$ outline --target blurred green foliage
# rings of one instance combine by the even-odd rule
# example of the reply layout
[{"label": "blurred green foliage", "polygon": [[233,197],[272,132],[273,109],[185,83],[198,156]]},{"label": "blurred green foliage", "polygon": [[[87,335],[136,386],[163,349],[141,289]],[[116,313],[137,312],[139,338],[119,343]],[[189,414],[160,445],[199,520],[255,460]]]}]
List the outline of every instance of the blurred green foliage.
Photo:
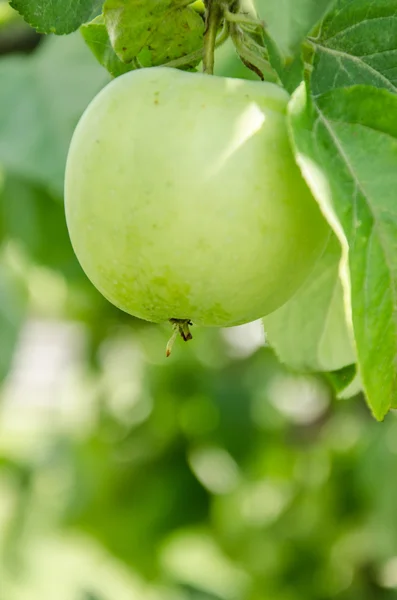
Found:
[{"label": "blurred green foliage", "polygon": [[[328,383],[320,377],[289,373],[260,341],[260,331],[254,327],[226,331],[196,330],[191,344],[177,344],[169,361],[163,356],[169,329],[141,323],[114,309],[93,288],[80,270],[69,243],[62,207],[62,176],[68,144],[79,115],[107,79],[78,36],[43,40],[29,55],[4,51],[0,61],[0,526],[0,600],[206,600],[386,600],[397,597],[397,489],[394,478],[397,471],[397,421],[392,413],[381,426],[372,420],[362,399],[337,402]],[[226,46],[218,63],[218,72],[243,76],[246,72]]]}]

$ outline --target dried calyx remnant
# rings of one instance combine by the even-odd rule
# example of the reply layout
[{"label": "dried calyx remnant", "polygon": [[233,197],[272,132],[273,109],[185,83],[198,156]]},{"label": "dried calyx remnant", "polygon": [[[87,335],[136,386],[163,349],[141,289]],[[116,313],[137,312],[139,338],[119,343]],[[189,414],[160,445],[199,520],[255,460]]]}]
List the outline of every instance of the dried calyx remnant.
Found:
[{"label": "dried calyx remnant", "polygon": [[173,333],[170,339],[167,344],[166,351],[166,356],[169,357],[172,351],[173,344],[179,334],[185,342],[186,342],[192,339],[192,335],[189,327],[193,325],[192,321],[188,319],[170,319],[170,323],[172,324],[173,328]]}]

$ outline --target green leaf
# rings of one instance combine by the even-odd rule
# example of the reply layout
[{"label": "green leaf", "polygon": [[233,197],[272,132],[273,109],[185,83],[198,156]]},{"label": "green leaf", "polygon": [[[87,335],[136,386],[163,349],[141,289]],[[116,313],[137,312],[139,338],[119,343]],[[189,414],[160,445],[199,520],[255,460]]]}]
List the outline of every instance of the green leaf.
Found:
[{"label": "green leaf", "polygon": [[266,30],[264,38],[265,43],[268,53],[270,63],[272,67],[277,74],[284,88],[291,94],[300,84],[303,78],[303,73],[304,65],[301,56],[298,55],[291,59],[286,60],[281,54],[276,44],[267,31]]},{"label": "green leaf", "polygon": [[271,65],[278,75],[285,89],[291,93],[297,88],[303,78],[304,63],[301,56],[301,42],[323,16],[328,8],[332,5],[333,0],[301,0],[297,2],[293,0],[284,0],[282,10],[280,10],[280,2],[273,0],[257,0],[256,2],[260,15],[264,19],[266,27],[265,40]]},{"label": "green leaf", "polygon": [[0,381],[7,375],[12,359],[20,328],[24,317],[27,297],[25,289],[18,278],[8,269],[6,265],[0,262],[0,333]]},{"label": "green leaf", "polygon": [[66,226],[63,203],[50,195],[46,190],[23,179],[7,175],[0,198],[0,222],[3,222],[7,238],[18,242],[33,261],[63,273],[68,277],[69,281],[76,276],[81,277],[82,272],[72,248]]},{"label": "green leaf", "polygon": [[[6,236],[6,224],[2,214],[0,210],[0,248],[3,241]],[[1,166],[0,164],[0,202],[4,191],[5,183],[5,173]]]},{"label": "green leaf", "polygon": [[397,208],[396,200],[397,176],[397,96],[384,89],[361,86],[338,89],[323,95],[313,103],[307,100],[305,87],[301,86],[290,104],[290,122],[298,161],[305,177],[328,219],[343,244],[349,272],[353,324],[360,372],[369,405],[377,418],[382,419],[390,408],[397,406]]},{"label": "green leaf", "polygon": [[298,51],[299,46],[303,39],[321,19],[329,7],[333,4],[333,0],[254,0],[259,14],[265,22],[268,31],[270,35],[275,41],[283,57],[295,57]]},{"label": "green leaf", "polygon": [[41,33],[53,33],[59,35],[68,34],[78,29],[81,24],[92,19],[101,12],[103,0],[74,0],[71,2],[65,2],[65,0],[11,0],[10,3],[12,7],[18,11],[31,26]]},{"label": "green leaf", "polygon": [[342,285],[339,276],[339,265],[341,257],[341,248],[336,236],[331,235],[327,248],[303,287],[294,295],[292,299],[279,309],[263,319],[265,329],[269,342],[282,362],[299,371],[334,371],[356,362],[355,353],[351,340],[352,335],[348,328],[345,311]]},{"label": "green leaf", "polygon": [[[110,39],[115,52],[122,62],[129,63],[137,58],[143,67],[147,67],[161,65],[184,56],[198,50],[203,46],[204,24],[202,17],[184,1],[166,0],[106,0],[104,7],[104,16]],[[196,65],[201,61],[201,57],[193,62],[192,66]]]},{"label": "green leaf", "polygon": [[62,195],[63,189],[64,170],[68,148],[73,131],[82,113],[90,101],[106,82],[106,73],[92,59],[78,33],[68,37],[50,38],[43,43],[35,53],[28,58],[13,55],[0,60],[0,162],[5,169],[49,187],[58,195]]},{"label": "green leaf", "polygon": [[338,0],[334,9],[328,14],[323,23],[320,34],[312,40],[314,51],[314,74],[312,80],[312,91],[315,96],[335,88],[361,84],[385,88],[395,92],[397,88],[397,0],[379,0],[372,2],[365,0]]},{"label": "green leaf", "polygon": [[136,68],[136,64],[132,63],[126,64],[121,61],[116,54],[111,44],[105,23],[102,14],[90,22],[83,25],[80,29],[84,39],[87,44],[101,65],[106,68],[114,78]]},{"label": "green leaf", "polygon": [[353,397],[362,391],[362,387],[361,378],[358,372],[355,364],[346,366],[342,369],[326,374],[326,378],[332,386],[336,393],[338,399],[348,399]]}]

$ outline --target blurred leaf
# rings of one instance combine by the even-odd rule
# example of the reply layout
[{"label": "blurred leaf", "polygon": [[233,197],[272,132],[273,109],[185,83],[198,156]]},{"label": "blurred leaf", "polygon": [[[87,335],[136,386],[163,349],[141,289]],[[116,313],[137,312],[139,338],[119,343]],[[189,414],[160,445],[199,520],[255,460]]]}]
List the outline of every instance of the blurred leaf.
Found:
[{"label": "blurred leaf", "polygon": [[21,282],[11,271],[8,267],[0,262],[0,381],[6,376],[10,367],[20,328],[24,319],[27,301],[27,296],[25,288]]},{"label": "blurred leaf", "polygon": [[337,393],[337,399],[349,399],[354,397],[363,392],[362,380],[358,371],[355,376],[351,381],[348,385],[347,385]]},{"label": "blurred leaf", "polygon": [[[102,385],[106,372],[90,370],[88,378],[84,360],[77,367],[83,372],[83,382],[73,376],[72,394],[78,393],[77,404],[92,406],[82,421],[79,410],[73,414],[69,402],[59,402],[58,394],[47,408],[39,399],[34,407],[47,422],[46,435],[22,419],[25,411],[17,404],[15,428],[4,437],[21,435],[40,451],[27,456],[34,464],[32,494],[20,549],[23,560],[11,577],[3,568],[1,586],[5,600],[84,600],[84,592],[102,600],[269,600],[374,600],[393,600],[394,589],[385,587],[386,576],[393,576],[397,544],[395,515],[396,491],[391,483],[397,467],[397,419],[393,414],[380,426],[371,420],[362,402],[337,402],[317,420],[305,425],[284,417],[266,400],[270,381],[291,378],[267,347],[246,358],[231,358],[217,331],[197,330],[194,347],[178,352],[178,359],[168,363],[148,348],[161,338],[156,327],[141,325],[128,334],[142,363],[144,387],[136,397],[139,374],[134,370],[112,393],[135,406],[147,393],[154,409],[140,426],[108,420],[99,407],[107,404]],[[204,441],[239,449],[235,456],[241,476],[233,492],[207,495],[186,469],[186,455]],[[219,407],[219,423],[190,436],[181,425],[181,414],[197,397],[203,397],[201,419],[212,418],[204,405]],[[0,539],[7,519],[7,489],[2,476],[0,499]],[[56,452],[52,443],[66,418],[71,426],[67,439],[61,434],[66,452]],[[317,402],[300,393],[299,386],[290,388],[290,404]],[[220,361],[214,366],[204,351],[215,344]],[[59,524],[66,503],[70,502],[67,523]],[[208,544],[188,533],[204,531]],[[0,411],[1,435],[9,423]],[[99,355],[114,336],[112,329]],[[98,404],[93,400],[93,389],[99,392]],[[142,581],[139,570],[153,579]],[[259,407],[263,408],[261,423],[257,417]],[[285,402],[280,388],[279,403]],[[102,324],[91,324],[90,331]]]},{"label": "blurred leaf", "polygon": [[333,89],[358,84],[362,84],[385,88],[397,92],[397,0],[379,0],[372,2],[365,0],[338,0],[333,10],[328,14],[323,23],[319,35],[311,39],[314,50],[314,73],[312,79],[312,93],[318,95]]},{"label": "blurred leaf", "polygon": [[72,248],[67,230],[62,202],[53,198],[50,194],[40,187],[20,178],[7,176],[3,190],[0,194],[0,223],[3,221],[6,235],[10,239],[15,239],[20,242],[33,261],[62,272],[69,277],[83,276]]},{"label": "blurred leaf", "polygon": [[83,592],[81,596],[81,600],[105,600],[103,596],[100,596],[95,593],[91,592]]},{"label": "blurred leaf", "polygon": [[114,78],[129,71],[137,67],[133,63],[125,64],[117,56],[111,44],[104,20],[102,15],[88,23],[82,25],[81,32],[85,41],[101,65],[106,68]]},{"label": "blurred leaf", "polygon": [[4,29],[4,28],[9,26],[12,22],[21,20],[17,12],[12,9],[9,3],[4,0],[0,0],[0,30]]},{"label": "blurred leaf", "polygon": [[162,564],[165,571],[177,581],[186,586],[193,591],[192,597],[198,600],[233,600],[237,598],[246,598],[249,587],[249,577],[235,566],[222,552],[220,548],[208,531],[204,530],[182,530],[175,532],[167,538],[162,551]]},{"label": "blurred leaf", "polygon": [[316,105],[307,100],[305,89],[303,85],[294,96],[290,106],[290,119],[298,161],[313,192],[345,248],[349,246],[348,263],[350,274],[352,312],[359,367],[368,402],[375,416],[381,420],[390,408],[397,405],[397,210],[395,199],[395,190],[397,186],[397,96],[384,89],[361,86],[337,89],[316,99]]},{"label": "blurred leaf", "polygon": [[89,102],[106,82],[106,75],[101,67],[92,60],[80,36],[77,34],[69,37],[48,39],[35,53],[27,58],[20,56],[11,56],[0,60],[0,163],[8,170],[49,187],[59,195],[63,193],[64,170],[69,142],[79,118]]},{"label": "blurred leaf", "polygon": [[32,486],[33,480],[31,467],[25,464],[12,461],[5,461],[0,458],[0,467],[7,469],[10,477],[15,495],[15,501],[0,540],[0,560],[2,560],[2,568],[18,569],[21,565],[22,561],[21,545],[23,544],[23,536],[30,510],[30,505],[32,497]]},{"label": "blurred leaf", "polygon": [[129,572],[102,547],[87,536],[69,534],[56,528],[51,527],[42,511],[41,516],[40,532],[34,531],[34,526],[27,529],[22,549],[24,559],[18,570],[2,570],[1,590],[4,598],[12,600],[101,600],[154,600],[154,589],[139,578],[133,572]]},{"label": "blurred leaf", "polygon": [[274,39],[283,57],[292,57],[296,55],[299,46],[302,40],[321,19],[326,12],[333,4],[335,0],[283,0],[280,4],[280,0],[254,0],[260,17],[264,20],[270,36]]},{"label": "blurred leaf", "polygon": [[78,0],[67,3],[63,0],[10,0],[11,6],[18,11],[31,26],[41,33],[54,33],[58,35],[67,34],[72,32],[79,28],[81,24],[94,18],[101,10],[103,0]]},{"label": "blurred leaf", "polygon": [[335,371],[355,362],[355,352],[352,346],[345,313],[342,285],[339,276],[339,265],[341,257],[341,248],[336,236],[332,235],[324,253],[306,282],[290,300],[279,309],[262,319],[271,345],[275,350],[280,360],[297,371]]},{"label": "blurred leaf", "polygon": [[[6,226],[4,217],[2,213],[2,211],[0,211],[0,248],[2,242],[6,235]],[[1,167],[0,165],[0,203],[1,201],[2,195],[4,191],[5,181],[5,173]]]},{"label": "blurred leaf", "polygon": [[337,371],[326,373],[326,377],[336,392],[338,398],[343,399],[347,399],[356,395],[362,390],[361,379],[357,371],[356,364],[351,364]]},{"label": "blurred leaf", "polygon": [[[199,49],[203,46],[204,23],[202,17],[183,0],[106,0],[104,6],[104,17],[112,45],[121,61],[125,63],[131,63],[136,57],[144,67],[157,66],[184,56]],[[201,57],[191,63],[193,67],[201,61]]]},{"label": "blurred leaf", "polygon": [[[77,527],[96,538],[113,554],[149,579],[159,574],[158,546],[165,535],[174,529],[191,522],[198,522],[204,517],[207,505],[207,495],[190,472],[180,445],[176,443],[167,445],[150,456],[156,443],[156,422],[152,421],[151,426],[134,431],[131,441],[125,440],[116,453],[114,447],[99,437],[87,441],[77,449],[76,462],[75,498],[67,520],[73,527]],[[130,459],[119,461],[123,450]]]}]

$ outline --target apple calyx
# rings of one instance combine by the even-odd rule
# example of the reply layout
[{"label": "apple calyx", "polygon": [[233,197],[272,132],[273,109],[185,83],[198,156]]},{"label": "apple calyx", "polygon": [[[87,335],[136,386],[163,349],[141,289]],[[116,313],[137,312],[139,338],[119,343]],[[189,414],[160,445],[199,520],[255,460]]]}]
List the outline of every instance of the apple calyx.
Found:
[{"label": "apple calyx", "polygon": [[172,324],[173,328],[173,333],[170,339],[167,344],[166,349],[166,357],[168,358],[171,354],[174,343],[179,334],[185,342],[186,342],[192,339],[192,335],[190,331],[189,327],[193,325],[192,321],[189,319],[170,319],[170,323]]}]

